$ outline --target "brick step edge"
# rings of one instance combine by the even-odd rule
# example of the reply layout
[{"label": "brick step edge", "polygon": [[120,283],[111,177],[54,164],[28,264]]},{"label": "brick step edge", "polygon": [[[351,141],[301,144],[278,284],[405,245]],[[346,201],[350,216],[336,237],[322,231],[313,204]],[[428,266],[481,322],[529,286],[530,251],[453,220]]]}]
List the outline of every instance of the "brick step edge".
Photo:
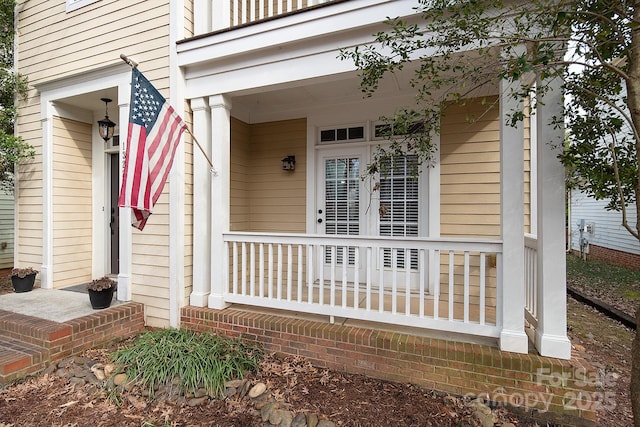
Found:
[{"label": "brick step edge", "polygon": [[71,327],[67,324],[53,321],[32,316],[0,310],[0,336],[3,336],[28,342],[35,345],[48,346],[47,342],[53,341],[71,335],[72,331]]},{"label": "brick step edge", "polygon": [[0,336],[0,384],[6,384],[18,378],[40,371],[46,367],[46,363],[49,357],[49,352],[45,348],[22,341],[2,336]]}]

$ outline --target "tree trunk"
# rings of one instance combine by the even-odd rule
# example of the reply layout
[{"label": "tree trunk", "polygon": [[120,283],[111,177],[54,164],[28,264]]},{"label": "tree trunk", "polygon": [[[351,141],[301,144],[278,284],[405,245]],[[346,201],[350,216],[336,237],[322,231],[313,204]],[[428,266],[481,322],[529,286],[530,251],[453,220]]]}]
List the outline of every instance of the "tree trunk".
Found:
[{"label": "tree trunk", "polygon": [[[633,28],[631,36],[631,47],[628,51],[628,55],[629,67],[628,72],[629,78],[626,83],[628,99],[627,100],[632,120],[637,129],[640,124],[640,48],[640,32],[638,28]],[[634,427],[640,427],[640,326],[640,307],[638,307],[636,313],[636,333],[632,348],[631,384],[630,388],[632,409],[634,417]],[[637,196],[640,196],[640,168],[639,166],[637,172],[636,193],[636,211],[638,214],[636,225],[636,230],[640,231],[640,201]],[[635,147],[635,158],[637,167],[640,163],[640,141],[636,136]],[[633,22],[640,22],[640,5],[634,3],[633,18]]]},{"label": "tree trunk", "polygon": [[631,383],[630,392],[634,422],[634,427],[640,427],[640,331],[640,307],[638,307],[636,313],[636,334],[633,342],[632,349]]}]

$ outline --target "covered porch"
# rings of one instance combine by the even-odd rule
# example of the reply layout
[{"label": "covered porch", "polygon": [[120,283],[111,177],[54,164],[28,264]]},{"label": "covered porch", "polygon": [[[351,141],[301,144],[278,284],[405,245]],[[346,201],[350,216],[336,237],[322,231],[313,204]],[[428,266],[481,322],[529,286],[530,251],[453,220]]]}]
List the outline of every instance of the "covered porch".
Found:
[{"label": "covered porch", "polygon": [[[207,19],[216,3],[201,2],[200,36],[178,42],[178,63],[185,73],[185,96],[191,107],[194,133],[213,162],[213,169],[196,149],[184,170],[189,180],[185,200],[193,200],[191,251],[186,267],[193,269],[187,306],[224,310],[235,304],[325,317],[331,323],[336,317],[376,322],[381,327],[412,327],[465,340],[491,340],[499,350],[527,354],[531,340],[540,355],[563,359],[571,358],[571,346],[566,334],[564,250],[564,169],[556,157],[563,130],[549,126],[550,118],[561,113],[562,102],[560,90],[546,92],[535,114],[514,128],[506,124],[509,111],[526,109],[508,95],[512,89],[500,80],[473,93],[465,105],[455,107],[442,123],[441,133],[434,137],[437,147],[436,161],[416,178],[398,168],[387,177],[375,176],[381,192],[372,191],[374,185],[361,178],[377,144],[387,143],[377,133],[380,115],[391,114],[396,107],[412,105],[414,92],[401,72],[384,82],[374,96],[363,100],[352,65],[339,60],[334,31],[341,29],[339,45],[352,46],[367,40],[381,16],[398,15],[398,6],[411,15],[410,2],[376,3],[367,7],[371,14],[363,14],[358,1],[343,1],[309,7],[299,14],[283,6],[275,20],[249,13],[237,22],[223,20],[220,26]],[[281,158],[295,155],[295,171],[280,169]],[[291,38],[292,27],[306,30],[304,39]],[[260,35],[268,27],[270,38]]]}]

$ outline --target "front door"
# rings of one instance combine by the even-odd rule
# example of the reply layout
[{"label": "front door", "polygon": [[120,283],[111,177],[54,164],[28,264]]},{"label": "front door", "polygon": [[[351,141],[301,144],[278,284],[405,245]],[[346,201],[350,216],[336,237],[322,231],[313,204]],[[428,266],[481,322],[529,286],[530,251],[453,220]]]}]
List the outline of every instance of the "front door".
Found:
[{"label": "front door", "polygon": [[[383,166],[383,171],[376,179],[378,183],[374,191],[368,191],[362,178],[364,168],[369,160],[367,147],[332,150],[319,150],[317,167],[319,173],[316,210],[317,233],[329,235],[364,236],[413,237],[420,236],[420,229],[426,229],[424,222],[425,197],[420,198],[420,187],[426,188],[422,182],[425,178],[417,175],[415,169],[417,160],[414,155],[396,159],[393,164]],[[418,265],[428,265],[428,262],[421,263],[419,259],[421,255],[417,250],[382,248],[374,255],[371,266],[366,266],[363,251],[359,259],[358,281],[362,284],[367,276],[366,268],[371,268],[370,275],[375,285],[382,280],[385,287],[391,284],[394,276],[410,277],[412,289],[418,287]],[[348,282],[355,281],[356,251],[354,247],[346,246],[339,247],[327,245],[321,259],[325,281],[329,279],[332,272],[341,281],[345,265]]]},{"label": "front door", "polygon": [[118,206],[119,188],[119,153],[112,153],[109,155],[110,171],[110,254],[110,274],[119,274],[119,210]]},{"label": "front door", "polygon": [[[348,150],[332,151],[324,150],[319,154],[318,168],[320,175],[317,208],[317,229],[320,234],[348,236],[354,236],[363,234],[363,215],[361,170],[363,163],[363,151],[357,150]],[[347,279],[352,282],[354,279],[355,251],[353,247],[327,245],[321,255],[326,279],[330,276],[332,266],[338,268],[338,274],[342,275],[346,266]]]}]

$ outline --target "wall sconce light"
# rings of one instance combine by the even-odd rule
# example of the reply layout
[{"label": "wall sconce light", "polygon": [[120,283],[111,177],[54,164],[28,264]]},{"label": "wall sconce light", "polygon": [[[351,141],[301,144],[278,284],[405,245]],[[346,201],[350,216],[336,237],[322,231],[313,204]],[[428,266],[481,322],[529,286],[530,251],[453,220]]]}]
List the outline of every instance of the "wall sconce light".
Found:
[{"label": "wall sconce light", "polygon": [[108,112],[108,103],[112,101],[111,99],[107,98],[101,98],[101,101],[105,102],[105,118],[98,121],[99,131],[100,137],[106,142],[113,137],[114,131],[116,124],[109,119]]},{"label": "wall sconce light", "polygon": [[295,169],[295,164],[296,160],[294,155],[288,155],[288,156],[282,159],[282,170],[289,171],[294,171]]}]

